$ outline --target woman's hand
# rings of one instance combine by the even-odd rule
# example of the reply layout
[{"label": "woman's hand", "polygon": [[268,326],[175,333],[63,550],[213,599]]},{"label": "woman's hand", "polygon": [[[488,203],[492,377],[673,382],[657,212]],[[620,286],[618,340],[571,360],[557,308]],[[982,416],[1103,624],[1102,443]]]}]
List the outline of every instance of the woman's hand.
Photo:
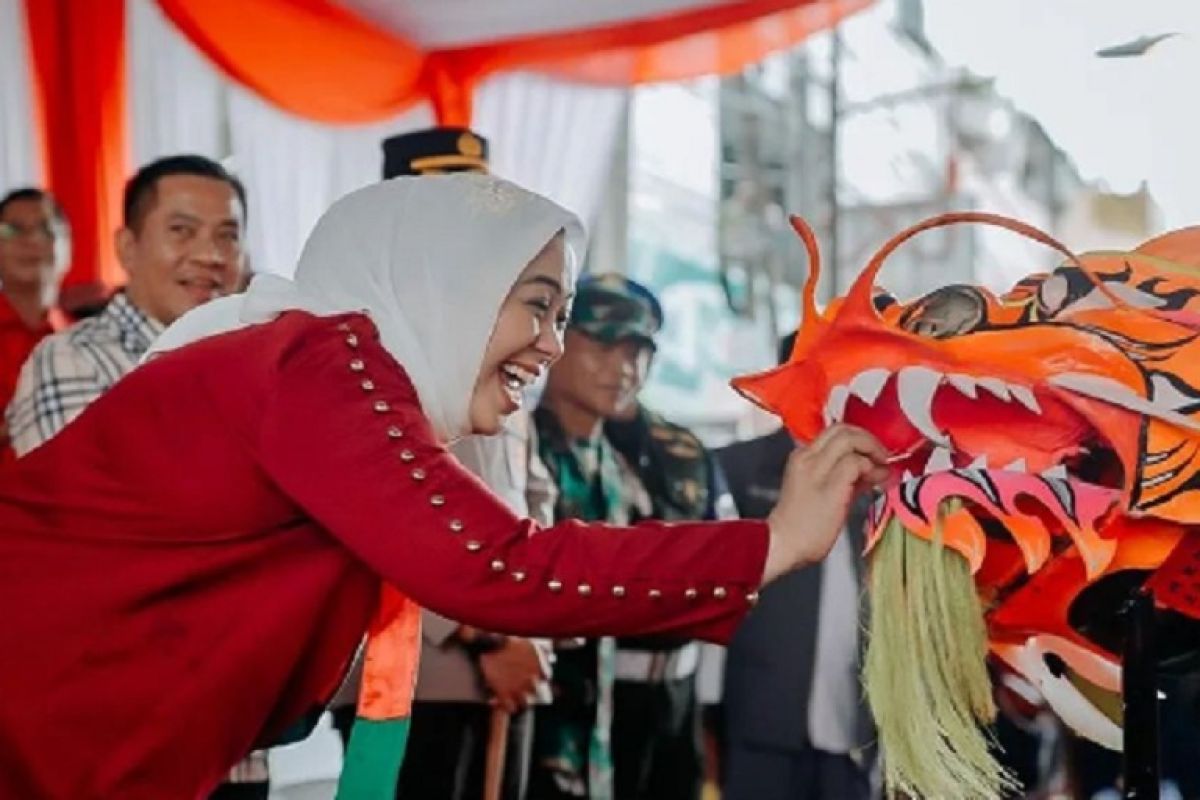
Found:
[{"label": "woman's hand", "polygon": [[876,439],[861,429],[839,424],[826,429],[809,447],[795,450],[789,458],[782,481],[780,499],[768,517],[770,544],[763,580],[764,584],[787,572],[821,560],[827,555],[844,526],[851,502],[857,493],[884,481],[889,473],[886,464],[888,453]]}]

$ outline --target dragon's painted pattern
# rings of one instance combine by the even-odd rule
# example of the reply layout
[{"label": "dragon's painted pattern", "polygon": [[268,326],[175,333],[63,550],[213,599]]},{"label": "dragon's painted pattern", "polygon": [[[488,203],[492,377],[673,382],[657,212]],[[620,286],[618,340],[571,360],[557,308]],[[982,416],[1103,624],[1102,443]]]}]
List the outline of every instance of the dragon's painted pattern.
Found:
[{"label": "dragon's painted pattern", "polygon": [[[945,543],[967,558],[986,608],[991,652],[1038,687],[1060,716],[1083,734],[1112,748],[1122,746],[1114,699],[1120,688],[1119,606],[1139,584],[1154,590],[1168,633],[1165,660],[1200,653],[1200,591],[1193,577],[1200,569],[1200,500],[1200,228],[1183,229],[1155,239],[1129,252],[1098,252],[1077,257],[1046,235],[1013,219],[964,212],[935,218],[898,234],[872,259],[848,293],[819,314],[814,301],[819,259],[812,231],[797,218],[792,223],[806,245],[812,266],[804,297],[804,318],[790,362],[776,369],[734,381],[739,392],[780,417],[798,440],[809,441],[833,421],[869,429],[896,455],[892,480],[875,504],[871,518],[875,537],[894,515],[914,534],[929,538],[939,504],[950,497],[965,501],[945,524]],[[1065,258],[1058,270],[1025,278],[1003,297],[974,286],[947,286],[911,303],[901,303],[875,286],[881,265],[896,247],[923,230],[961,222],[1006,227],[1058,250]]]}]

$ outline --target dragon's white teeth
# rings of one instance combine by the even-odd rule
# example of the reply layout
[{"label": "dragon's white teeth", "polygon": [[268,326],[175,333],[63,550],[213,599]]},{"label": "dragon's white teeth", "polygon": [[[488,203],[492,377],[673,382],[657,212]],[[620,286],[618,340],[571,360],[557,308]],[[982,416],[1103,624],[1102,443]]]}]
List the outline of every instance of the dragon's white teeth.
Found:
[{"label": "dragon's white teeth", "polygon": [[886,507],[886,499],[885,495],[881,494],[873,501],[871,508],[871,521],[872,525],[877,526],[882,522],[882,518]]},{"label": "dragon's white teeth", "polygon": [[902,475],[901,483],[908,483],[915,480],[915,476],[911,472],[909,469],[905,469]]},{"label": "dragon's white teeth", "polygon": [[873,406],[884,388],[891,374],[889,370],[881,368],[873,368],[860,373],[854,377],[849,386],[850,393],[856,396],[869,406]]},{"label": "dragon's white teeth", "polygon": [[1069,476],[1066,467],[1060,464],[1043,471],[1041,475],[1046,478],[1066,480]]},{"label": "dragon's white teeth", "polygon": [[949,383],[957,389],[961,393],[972,399],[976,399],[977,395],[976,380],[968,376],[959,374],[951,374],[946,376]]},{"label": "dragon's white teeth", "polygon": [[981,454],[974,459],[968,468],[971,469],[988,469],[988,458],[987,454]]},{"label": "dragon's white teeth", "polygon": [[824,411],[824,419],[826,426],[831,425],[842,421],[844,415],[846,404],[850,395],[849,389],[845,386],[840,385],[834,387],[829,393]]},{"label": "dragon's white teeth", "polygon": [[1004,381],[997,378],[987,377],[977,379],[977,383],[996,397],[1004,401],[1009,401],[1011,398],[1009,387]]},{"label": "dragon's white teeth", "polygon": [[935,394],[942,378],[941,373],[924,367],[906,367],[898,373],[897,388],[900,407],[910,422],[923,436],[937,444],[948,447],[950,442],[947,436],[938,429],[932,418],[932,405]]},{"label": "dragon's white teeth", "polygon": [[927,474],[952,470],[954,467],[952,457],[950,450],[944,447],[935,447],[932,452],[926,464],[924,471]]},{"label": "dragon's white teeth", "polygon": [[1012,472],[1017,472],[1022,473],[1027,472],[1027,466],[1024,458],[1020,458],[1003,467],[1003,471]]},{"label": "dragon's white teeth", "polygon": [[1009,384],[1008,388],[1012,396],[1026,408],[1036,414],[1040,414],[1041,410],[1040,406],[1032,390],[1024,386]]}]

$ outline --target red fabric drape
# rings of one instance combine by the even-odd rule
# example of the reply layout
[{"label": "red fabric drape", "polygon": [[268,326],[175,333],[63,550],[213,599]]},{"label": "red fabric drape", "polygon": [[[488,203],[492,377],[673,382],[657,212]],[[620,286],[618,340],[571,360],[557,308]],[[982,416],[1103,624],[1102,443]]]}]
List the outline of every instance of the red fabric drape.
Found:
[{"label": "red fabric drape", "polygon": [[470,116],[470,89],[482,77],[501,70],[530,67],[598,82],[621,84],[680,79],[735,71],[777,49],[790,45],[870,4],[871,0],[742,0],[651,18],[643,18],[592,28],[560,31],[454,49],[423,51],[420,44],[372,24],[332,0],[157,0],[164,12],[188,38],[237,82],[252,89],[273,104],[305,118],[332,123],[358,123],[386,118],[421,100],[432,99],[441,124],[468,124]]},{"label": "red fabric drape", "polygon": [[112,284],[123,280],[112,246],[112,234],[121,224],[121,195],[130,160],[128,156],[125,61],[125,0],[26,0],[25,6],[44,170],[49,188],[64,206],[72,225],[72,265],[66,281],[70,284],[85,283],[100,279]]}]

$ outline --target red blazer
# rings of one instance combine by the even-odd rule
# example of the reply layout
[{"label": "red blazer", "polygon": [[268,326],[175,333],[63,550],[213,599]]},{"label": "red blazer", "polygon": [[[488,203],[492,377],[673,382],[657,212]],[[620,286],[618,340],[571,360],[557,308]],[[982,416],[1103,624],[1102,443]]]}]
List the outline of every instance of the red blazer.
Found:
[{"label": "red blazer", "polygon": [[330,696],[364,632],[382,577],[437,613],[489,630],[556,636],[667,632],[725,641],[752,601],[766,559],[767,529],[762,522],[645,524],[629,530],[567,522],[546,530],[514,516],[436,442],[403,369],[386,353],[366,316],[319,318],[295,311],[276,321],[208,339],[155,360],[130,374],[53,439],[0,474],[0,798],[195,798],[205,796],[229,766]]}]

